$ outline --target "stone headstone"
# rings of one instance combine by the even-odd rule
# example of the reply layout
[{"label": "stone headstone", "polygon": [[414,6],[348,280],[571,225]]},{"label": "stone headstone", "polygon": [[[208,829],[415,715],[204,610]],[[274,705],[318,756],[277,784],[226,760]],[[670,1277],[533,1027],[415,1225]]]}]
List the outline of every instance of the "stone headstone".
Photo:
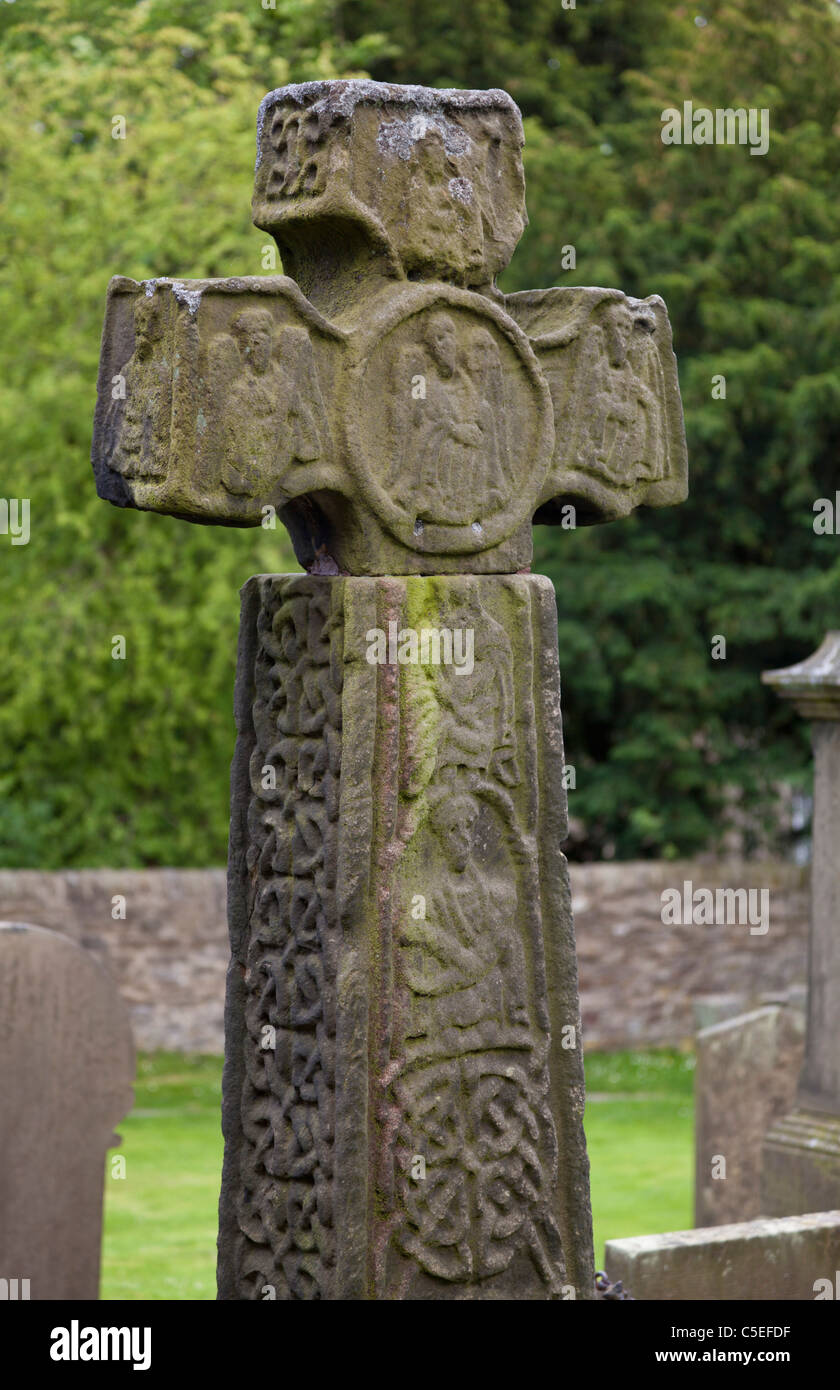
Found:
[{"label": "stone headstone", "polygon": [[769,1005],[702,1029],[696,1036],[695,1107],[695,1223],[699,1228],[751,1220],[761,1215],[760,1190],[762,1142],[772,1123],[792,1109],[804,1050],[804,1012],[799,1008],[781,1005]]},{"label": "stone headstone", "polygon": [[789,668],[763,673],[762,679],[783,698],[792,700],[799,713],[811,722],[814,757],[814,789],[806,1043],[794,1108],[775,1122],[765,1137],[761,1181],[761,1207],[768,1216],[840,1208],[840,930],[840,703],[840,632],[829,632],[818,650],[803,662]]},{"label": "stone headstone", "polygon": [[676,369],[664,303],[602,289],[553,289],[505,296],[494,285],[526,225],[520,112],[504,91],[462,92],[346,81],[309,83],[268,93],[259,110],[253,220],[274,236],[290,275],[206,281],[111,281],[104,332],[93,452],[98,492],[112,502],[230,526],[285,522],[306,576],[258,576],[243,590],[229,869],[230,963],[224,1091],[225,1162],[220,1209],[219,1292],[221,1299],[569,1299],[595,1296],[576,963],[565,858],[566,812],[554,596],[550,583],[530,573],[532,519],[573,528],[686,497],[686,453]]},{"label": "stone headstone", "polygon": [[90,954],[60,934],[24,924],[0,922],[0,1279],[27,1281],[27,1295],[34,1300],[93,1300],[98,1299],[105,1151],[116,1142],[112,1127],[131,1109],[134,1072],[134,1052],[128,1016],[114,983]]}]

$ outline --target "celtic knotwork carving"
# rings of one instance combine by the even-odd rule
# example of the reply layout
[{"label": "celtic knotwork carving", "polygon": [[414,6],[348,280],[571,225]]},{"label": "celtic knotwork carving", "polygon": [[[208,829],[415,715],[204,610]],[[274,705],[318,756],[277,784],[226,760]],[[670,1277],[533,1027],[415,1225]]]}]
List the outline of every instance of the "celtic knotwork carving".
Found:
[{"label": "celtic knotwork carving", "polygon": [[[447,1281],[477,1282],[506,1270],[520,1249],[527,1250],[543,1273],[551,1265],[541,1225],[555,1235],[550,1211],[552,1182],[556,1177],[556,1141],[547,1101],[547,1084],[542,1066],[516,1064],[509,1055],[491,1052],[449,1059],[408,1073],[394,1085],[401,1117],[395,1147],[396,1191],[403,1218],[395,1230],[395,1243],[427,1272]],[[423,1156],[427,1171],[420,1181],[411,1172],[418,1155]]]},{"label": "celtic knotwork carving", "polygon": [[246,960],[245,1075],[241,1099],[241,1195],[238,1206],[240,1287],[246,1296],[262,1298],[268,1288],[278,1299],[329,1298],[335,1258],[332,1205],[335,1108],[335,944],[330,938],[330,902],[334,889],[331,864],[336,828],[340,772],[341,666],[333,657],[331,637],[336,625],[328,594],[302,582],[290,598],[265,602],[258,621],[259,643],[254,668],[254,728],[256,740],[251,759],[249,937]]}]

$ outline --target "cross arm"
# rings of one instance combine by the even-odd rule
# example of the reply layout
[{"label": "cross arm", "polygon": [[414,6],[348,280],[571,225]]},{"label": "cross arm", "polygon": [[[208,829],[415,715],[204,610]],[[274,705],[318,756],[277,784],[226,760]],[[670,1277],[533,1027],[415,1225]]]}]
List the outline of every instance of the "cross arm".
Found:
[{"label": "cross arm", "polygon": [[575,507],[577,524],[591,524],[620,518],[641,505],[662,507],[682,502],[688,494],[687,453],[676,361],[666,307],[659,295],[640,300],[608,288],[558,288],[507,295],[505,308],[528,336],[550,391],[554,417],[554,445],[550,467],[537,500],[536,522],[560,521],[569,503]]},{"label": "cross arm", "polygon": [[283,276],[184,281],[166,279],[138,282],[119,276],[111,280],[104,323],[92,455],[99,495],[116,504],[164,512],[195,521],[237,526],[259,525],[267,505],[279,510],[296,496],[339,486],[327,405],[346,335],[320,315],[291,280]]}]

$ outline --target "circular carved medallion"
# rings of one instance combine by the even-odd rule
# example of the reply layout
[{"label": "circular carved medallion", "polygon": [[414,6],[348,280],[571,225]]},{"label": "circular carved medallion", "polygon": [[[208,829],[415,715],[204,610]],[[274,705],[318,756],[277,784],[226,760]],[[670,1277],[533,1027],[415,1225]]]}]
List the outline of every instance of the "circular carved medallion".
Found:
[{"label": "circular carved medallion", "polygon": [[438,284],[399,286],[359,334],[350,373],[350,408],[346,413],[346,459],[365,502],[394,536],[411,549],[439,554],[477,553],[504,540],[531,516],[553,452],[554,432],[550,394],[527,338],[502,309],[482,295]]}]

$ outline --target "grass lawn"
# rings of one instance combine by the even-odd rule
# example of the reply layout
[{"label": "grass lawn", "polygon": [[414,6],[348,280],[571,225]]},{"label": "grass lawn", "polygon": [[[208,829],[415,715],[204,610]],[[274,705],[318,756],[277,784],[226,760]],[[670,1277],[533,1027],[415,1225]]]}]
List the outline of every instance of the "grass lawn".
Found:
[{"label": "grass lawn", "polygon": [[587,1094],[585,1128],[590,1161],[596,1268],[603,1268],[604,1243],[607,1239],[685,1229],[693,1227],[694,1146],[694,1054],[665,1049],[650,1052],[590,1053],[585,1062]]},{"label": "grass lawn", "polygon": [[[122,1141],[106,1162],[104,1244],[101,1295],[103,1299],[195,1300],[215,1298],[215,1245],[222,1142],[219,1117],[222,1058],[158,1053],[139,1056],[134,1111],[118,1128]],[[587,1095],[586,1132],[590,1156],[597,1267],[602,1267],[604,1239],[690,1227],[692,1221],[693,1141],[693,1056],[665,1049],[653,1052],[590,1054],[586,1062]],[[111,1176],[114,1154],[125,1156],[125,1178]]]},{"label": "grass lawn", "polygon": [[[101,1291],[102,1299],[194,1300],[215,1298],[215,1248],[222,1149],[220,1118],[222,1058],[158,1052],[139,1056],[135,1092],[135,1109],[117,1129],[123,1142],[106,1160],[105,1221]],[[125,1179],[110,1177],[114,1152],[125,1156]]]}]

